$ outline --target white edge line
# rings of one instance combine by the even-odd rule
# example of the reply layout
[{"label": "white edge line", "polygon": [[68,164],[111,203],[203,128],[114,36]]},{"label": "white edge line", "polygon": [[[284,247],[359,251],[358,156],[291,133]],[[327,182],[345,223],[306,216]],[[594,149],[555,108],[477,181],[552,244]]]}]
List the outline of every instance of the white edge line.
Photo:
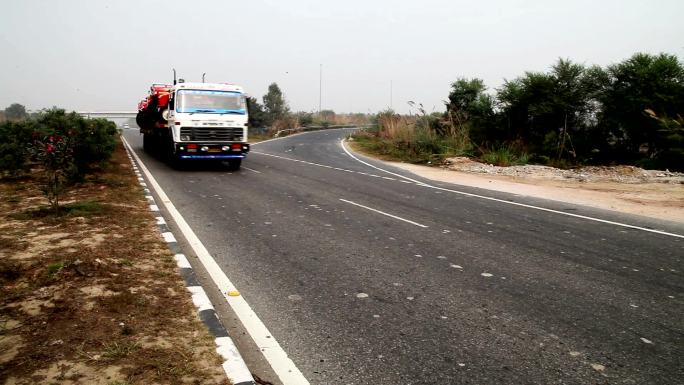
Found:
[{"label": "white edge line", "polygon": [[122,140],[133,156],[147,178],[149,183],[156,192],[159,199],[176,223],[178,227],[220,291],[277,375],[284,385],[309,385],[308,381],[271,334],[263,323],[242,296],[228,296],[227,292],[238,291],[222,270],[173,204],[147,168],[123,136]]},{"label": "white edge line", "polygon": [[343,199],[338,199],[341,201],[372,211],[392,218],[412,224],[419,227],[425,228],[429,227],[428,226],[396,216],[376,209],[366,206],[347,200]]},{"label": "white edge line", "polygon": [[361,160],[352,154],[345,146],[345,139],[340,139],[340,144],[343,149],[349,156],[357,161],[375,169],[397,176],[422,186],[442,191],[450,192],[466,196],[483,199],[516,206],[554,213],[581,219],[604,223],[663,235],[684,239],[684,235],[677,234],[654,229],[646,228],[598,218],[592,217],[560,211],[542,207],[536,206],[490,197],[440,187],[427,184],[405,176],[388,171]]},{"label": "white edge line", "polygon": [[252,169],[244,166],[241,167],[247,170],[251,171],[255,173],[261,174],[263,172],[256,170]]}]

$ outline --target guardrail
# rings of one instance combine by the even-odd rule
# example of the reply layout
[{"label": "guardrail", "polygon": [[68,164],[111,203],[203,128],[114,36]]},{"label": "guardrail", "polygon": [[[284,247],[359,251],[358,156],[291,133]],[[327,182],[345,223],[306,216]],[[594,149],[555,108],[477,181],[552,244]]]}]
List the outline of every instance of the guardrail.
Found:
[{"label": "guardrail", "polygon": [[93,117],[114,118],[135,118],[137,114],[137,111],[77,111],[76,113],[84,117],[89,118]]},{"label": "guardrail", "polygon": [[287,133],[288,135],[294,133],[300,132],[322,130],[329,129],[352,128],[367,128],[373,125],[330,125],[328,126],[311,126],[294,128],[290,129],[278,130],[274,135],[274,137],[279,137],[283,133]]}]

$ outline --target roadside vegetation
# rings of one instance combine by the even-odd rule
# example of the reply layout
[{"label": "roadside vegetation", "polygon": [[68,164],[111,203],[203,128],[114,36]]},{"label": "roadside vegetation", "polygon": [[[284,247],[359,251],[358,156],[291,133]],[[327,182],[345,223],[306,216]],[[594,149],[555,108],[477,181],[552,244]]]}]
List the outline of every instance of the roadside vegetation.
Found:
[{"label": "roadside vegetation", "polygon": [[27,384],[84,383],[101,385],[162,383],[171,384],[227,384],[212,337],[200,322],[177,270],[172,254],[159,235],[156,223],[112,122],[86,119],[55,108],[32,116],[4,114],[6,120],[0,124],[0,242],[0,383]]},{"label": "roadside vegetation", "polygon": [[332,110],[323,110],[319,112],[291,111],[284,94],[276,83],[272,83],[269,87],[267,92],[262,98],[262,104],[254,97],[247,98],[247,103],[249,114],[249,134],[250,142],[263,140],[271,138],[277,134],[282,135],[302,129],[309,128],[325,128],[347,126],[364,126],[369,124],[370,120],[369,115],[361,113],[343,114],[337,114]]},{"label": "roadside vegetation", "polygon": [[639,53],[619,63],[607,67],[589,66],[561,59],[546,72],[529,72],[506,83],[490,94],[482,80],[461,78],[452,83],[445,113],[426,113],[421,104],[409,103],[416,112],[406,116],[388,110],[375,115],[374,126],[355,135],[354,139],[359,149],[390,158],[415,163],[435,163],[454,156],[471,156],[487,163],[506,166],[531,162],[565,168],[581,165],[631,164],[646,168],[684,170],[684,65],[676,56],[667,54],[653,55]]}]

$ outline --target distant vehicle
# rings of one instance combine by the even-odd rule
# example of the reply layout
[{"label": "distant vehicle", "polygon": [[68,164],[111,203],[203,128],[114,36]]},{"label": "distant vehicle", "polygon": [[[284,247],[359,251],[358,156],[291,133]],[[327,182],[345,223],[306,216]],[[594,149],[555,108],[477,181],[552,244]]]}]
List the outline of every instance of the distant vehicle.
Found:
[{"label": "distant vehicle", "polygon": [[200,159],[227,161],[231,169],[239,169],[242,161],[249,151],[250,147],[247,141],[247,130],[248,114],[246,106],[246,99],[241,86],[224,83],[184,83],[181,78],[177,84],[174,78],[174,85],[162,84],[153,84],[150,88],[149,95],[139,103],[136,121],[143,136],[143,147],[146,152],[155,152],[161,154],[172,163],[189,160]]},{"label": "distant vehicle", "polygon": [[129,129],[130,127],[131,126],[127,123],[124,123],[123,126],[124,129]]}]

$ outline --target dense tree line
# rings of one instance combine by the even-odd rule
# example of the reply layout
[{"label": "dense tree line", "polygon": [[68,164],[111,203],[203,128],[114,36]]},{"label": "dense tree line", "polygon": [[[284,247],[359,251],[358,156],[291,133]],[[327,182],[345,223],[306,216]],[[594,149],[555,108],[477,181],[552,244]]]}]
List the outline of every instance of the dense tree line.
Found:
[{"label": "dense tree line", "polygon": [[512,146],[533,156],[533,160],[555,164],[593,164],[626,163],[650,167],[684,169],[684,132],[682,116],[684,116],[684,65],[673,55],[664,54],[654,55],[639,53],[620,63],[606,67],[588,66],[561,59],[547,72],[528,72],[517,78],[506,82],[492,94],[488,93],[482,79],[460,79],[453,83],[447,104],[447,119],[466,128],[473,143],[479,148],[494,148],[498,146]]}]

